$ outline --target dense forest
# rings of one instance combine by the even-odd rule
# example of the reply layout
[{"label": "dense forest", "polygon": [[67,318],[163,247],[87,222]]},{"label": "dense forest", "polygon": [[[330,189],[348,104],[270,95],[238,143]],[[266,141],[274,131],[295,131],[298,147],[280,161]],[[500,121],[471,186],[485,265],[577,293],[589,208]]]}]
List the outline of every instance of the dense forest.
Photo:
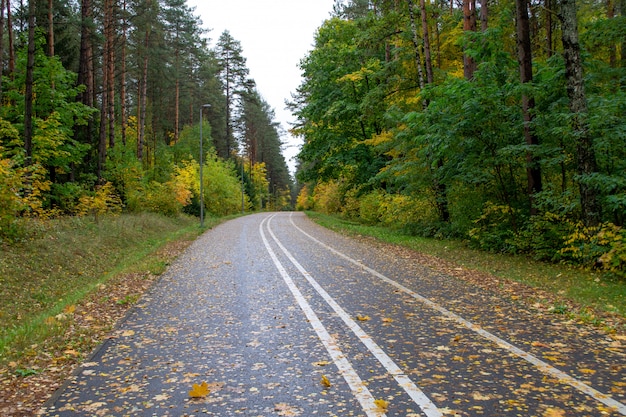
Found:
[{"label": "dense forest", "polygon": [[298,206],[342,215],[353,220],[399,228],[417,235],[464,238],[473,246],[492,251],[528,254],[538,259],[587,265],[624,276],[626,265],[626,91],[626,4],[625,0],[509,0],[379,0],[337,0],[332,16],[318,29],[313,50],[300,63],[305,78],[289,104],[299,121],[293,130],[305,140],[299,156],[298,179],[305,185],[298,198]]},{"label": "dense forest", "polygon": [[227,30],[211,45],[208,31],[184,0],[41,0],[21,1],[1,0],[0,15],[0,103],[0,243],[20,239],[22,219],[33,218],[43,219],[66,215],[88,215],[119,211],[151,211],[172,215],[183,212],[198,214],[200,209],[200,160],[203,164],[204,206],[209,214],[222,215],[245,209],[286,208],[290,206],[291,179],[281,149],[280,129],[272,110],[251,80],[241,45]]}]

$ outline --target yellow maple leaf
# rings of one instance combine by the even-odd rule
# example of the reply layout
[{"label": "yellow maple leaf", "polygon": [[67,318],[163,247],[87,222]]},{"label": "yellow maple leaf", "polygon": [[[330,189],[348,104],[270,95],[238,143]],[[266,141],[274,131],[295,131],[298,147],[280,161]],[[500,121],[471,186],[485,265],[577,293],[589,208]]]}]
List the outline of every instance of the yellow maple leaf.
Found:
[{"label": "yellow maple leaf", "polygon": [[561,409],[557,408],[549,408],[544,412],[543,417],[565,417],[565,411]]},{"label": "yellow maple leaf", "polygon": [[202,398],[206,397],[209,393],[210,391],[207,383],[203,381],[201,384],[193,384],[192,389],[193,390],[189,391],[189,396],[192,398]]},{"label": "yellow maple leaf", "polygon": [[360,315],[358,315],[356,316],[357,320],[362,321],[367,321],[371,319],[369,316],[365,315],[366,316]]},{"label": "yellow maple leaf", "polygon": [[71,314],[75,312],[76,308],[76,306],[74,305],[69,305],[64,308],[64,312],[68,314]]},{"label": "yellow maple leaf", "polygon": [[382,322],[385,323],[392,323],[393,321],[393,319],[392,318],[388,318],[386,317],[382,319]]},{"label": "yellow maple leaf", "polygon": [[381,399],[378,399],[374,401],[374,404],[379,408],[383,410],[387,410],[389,405],[389,402],[385,400]]},{"label": "yellow maple leaf", "polygon": [[331,383],[328,378],[324,375],[322,375],[321,379],[321,383],[325,388],[329,388],[331,387]]}]

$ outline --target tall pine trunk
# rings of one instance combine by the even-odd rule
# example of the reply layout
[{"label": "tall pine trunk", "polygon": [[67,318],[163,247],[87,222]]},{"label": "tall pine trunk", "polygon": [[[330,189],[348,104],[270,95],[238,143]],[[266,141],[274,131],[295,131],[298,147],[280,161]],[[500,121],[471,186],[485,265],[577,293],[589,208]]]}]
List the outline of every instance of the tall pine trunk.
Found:
[{"label": "tall pine trunk", "polygon": [[120,119],[122,143],[125,147],[126,143],[127,117],[126,81],[127,79],[127,69],[126,65],[127,57],[127,5],[126,0],[123,0],[122,7],[122,35],[120,49],[121,47],[120,78]]},{"label": "tall pine trunk", "polygon": [[[463,28],[465,32],[476,32],[476,0],[463,0]],[[477,67],[475,62],[473,58],[464,52],[463,58],[464,66],[464,75],[465,79],[469,80],[473,79],[474,72],[475,72]]]},{"label": "tall pine trunk", "polygon": [[[609,63],[612,68],[617,68],[617,48],[615,44],[611,43],[609,46]],[[607,20],[611,20],[615,18],[615,0],[607,0]]]},{"label": "tall pine trunk", "polygon": [[[534,98],[524,94],[522,96],[522,107],[524,123],[524,135],[526,143],[530,150],[526,153],[527,165],[527,191],[529,198],[531,215],[538,214],[534,201],[534,195],[542,190],[542,183],[541,172],[538,159],[534,153],[533,148],[539,145],[539,140],[531,126],[533,117],[532,112],[535,106]],[[530,28],[527,4],[527,0],[516,0],[517,45],[520,76],[521,84],[532,83],[533,78],[532,67],[532,58]]]},{"label": "tall pine trunk", "polygon": [[108,132],[108,137],[109,147],[112,148],[115,146],[115,32],[115,4],[114,0],[107,0],[107,7],[108,23],[106,27],[107,61],[106,71],[107,71],[107,87],[106,91],[107,95],[107,110]]},{"label": "tall pine trunk", "polygon": [[5,2],[4,0],[0,0],[0,103],[2,103],[3,89],[2,82],[2,78],[4,66],[4,29],[5,17],[4,10]]},{"label": "tall pine trunk", "polygon": [[148,52],[150,37],[150,31],[148,28],[145,33],[144,46],[144,51],[142,70],[142,75],[140,79],[138,95],[138,128],[137,151],[137,156],[139,160],[143,160],[144,156],[145,136],[147,101],[147,89],[148,67],[149,61]]},{"label": "tall pine trunk", "polygon": [[600,223],[601,216],[601,207],[599,203],[597,188],[586,181],[591,175],[597,172],[597,164],[595,155],[593,138],[589,130],[588,119],[588,112],[584,85],[583,68],[579,43],[575,0],[561,0],[560,17],[562,25],[562,39],[565,62],[567,91],[570,103],[569,107],[572,114],[572,130],[577,146],[577,172],[580,177],[579,186],[582,219],[586,226],[594,226]]},{"label": "tall pine trunk", "polygon": [[175,92],[175,112],[174,119],[175,117],[174,124],[174,143],[177,143],[179,138],[180,120],[180,81],[179,72],[180,74],[179,67],[179,54],[180,54],[179,50],[176,50],[175,55],[176,56],[175,63],[176,67]]},{"label": "tall pine trunk", "polygon": [[546,14],[545,23],[546,37],[545,42],[548,59],[553,55],[553,12],[554,14],[553,7],[556,0],[545,0],[545,10],[546,8],[545,16]]},{"label": "tall pine trunk", "polygon": [[[621,52],[621,66],[622,68],[626,68],[626,39],[623,38],[620,46]],[[620,15],[622,18],[626,17],[626,0],[620,0]],[[625,80],[622,85],[626,84]]]},{"label": "tall pine trunk", "polygon": [[48,0],[48,53],[51,58],[55,55],[55,49],[54,26],[53,4],[53,0]]},{"label": "tall pine trunk", "polygon": [[488,17],[489,15],[488,10],[489,4],[489,0],[480,0],[481,9],[480,10],[481,29],[483,33],[484,32],[488,29]]},{"label": "tall pine trunk", "polygon": [[14,38],[12,17],[11,8],[11,4],[10,0],[6,0],[7,22],[8,51],[9,58],[8,67],[9,75],[11,79],[14,79],[15,69],[15,55]]},{"label": "tall pine trunk", "polygon": [[34,129],[33,116],[33,103],[34,97],[33,93],[34,73],[35,51],[35,6],[34,1],[30,1],[28,8],[28,32],[27,61],[25,87],[24,127],[24,145],[26,156],[26,165],[30,165],[32,162],[33,141],[32,143]]}]

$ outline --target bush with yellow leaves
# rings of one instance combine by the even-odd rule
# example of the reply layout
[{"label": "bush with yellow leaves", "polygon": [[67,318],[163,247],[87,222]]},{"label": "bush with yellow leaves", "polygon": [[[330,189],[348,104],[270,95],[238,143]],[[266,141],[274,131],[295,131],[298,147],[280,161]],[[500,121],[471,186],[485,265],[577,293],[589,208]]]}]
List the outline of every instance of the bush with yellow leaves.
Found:
[{"label": "bush with yellow leaves", "polygon": [[335,181],[331,181],[317,184],[314,190],[313,197],[315,210],[328,214],[335,214],[341,212],[342,202],[342,194],[339,182]]},{"label": "bush with yellow leaves", "polygon": [[575,225],[575,229],[566,240],[563,248],[559,252],[572,261],[578,263],[591,267],[611,272],[626,278],[626,231],[624,228],[611,223],[603,223],[598,226],[592,227],[587,227],[580,222]]},{"label": "bush with yellow leaves", "polygon": [[98,216],[110,213],[119,213],[122,209],[122,202],[111,183],[109,182],[96,187],[95,191],[91,194],[87,194],[80,197],[79,202],[76,208],[76,214],[79,216],[93,215],[95,221],[98,221]]}]

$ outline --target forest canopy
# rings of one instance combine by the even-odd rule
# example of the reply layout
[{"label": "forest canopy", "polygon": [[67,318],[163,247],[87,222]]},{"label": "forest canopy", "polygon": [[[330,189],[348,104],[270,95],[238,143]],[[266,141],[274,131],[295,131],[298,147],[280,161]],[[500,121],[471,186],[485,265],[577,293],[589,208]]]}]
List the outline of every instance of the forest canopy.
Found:
[{"label": "forest canopy", "polygon": [[465,0],[451,1],[429,0],[336,0],[333,16],[318,29],[312,51],[300,62],[304,78],[290,105],[299,121],[294,130],[305,140],[299,156],[298,179],[305,185],[298,198],[298,206],[337,214],[366,223],[386,225],[424,236],[458,237],[481,249],[509,253],[525,253],[539,259],[589,265],[623,275],[626,269],[626,232],[623,227],[626,213],[626,6],[625,0]]},{"label": "forest canopy", "polygon": [[[152,211],[172,215],[184,212],[197,215],[200,205],[199,161],[203,161],[204,206],[209,214],[222,215],[245,209],[286,208],[290,206],[291,180],[286,162],[281,152],[281,133],[272,109],[263,98],[250,77],[241,45],[225,30],[212,45],[208,32],[184,0],[90,0],[72,1],[32,0],[28,2],[0,1],[0,103],[0,243],[20,239],[20,221],[27,217],[47,218],[63,215],[95,215],[118,211]],[[202,118],[202,157],[200,153],[200,122]]]}]

